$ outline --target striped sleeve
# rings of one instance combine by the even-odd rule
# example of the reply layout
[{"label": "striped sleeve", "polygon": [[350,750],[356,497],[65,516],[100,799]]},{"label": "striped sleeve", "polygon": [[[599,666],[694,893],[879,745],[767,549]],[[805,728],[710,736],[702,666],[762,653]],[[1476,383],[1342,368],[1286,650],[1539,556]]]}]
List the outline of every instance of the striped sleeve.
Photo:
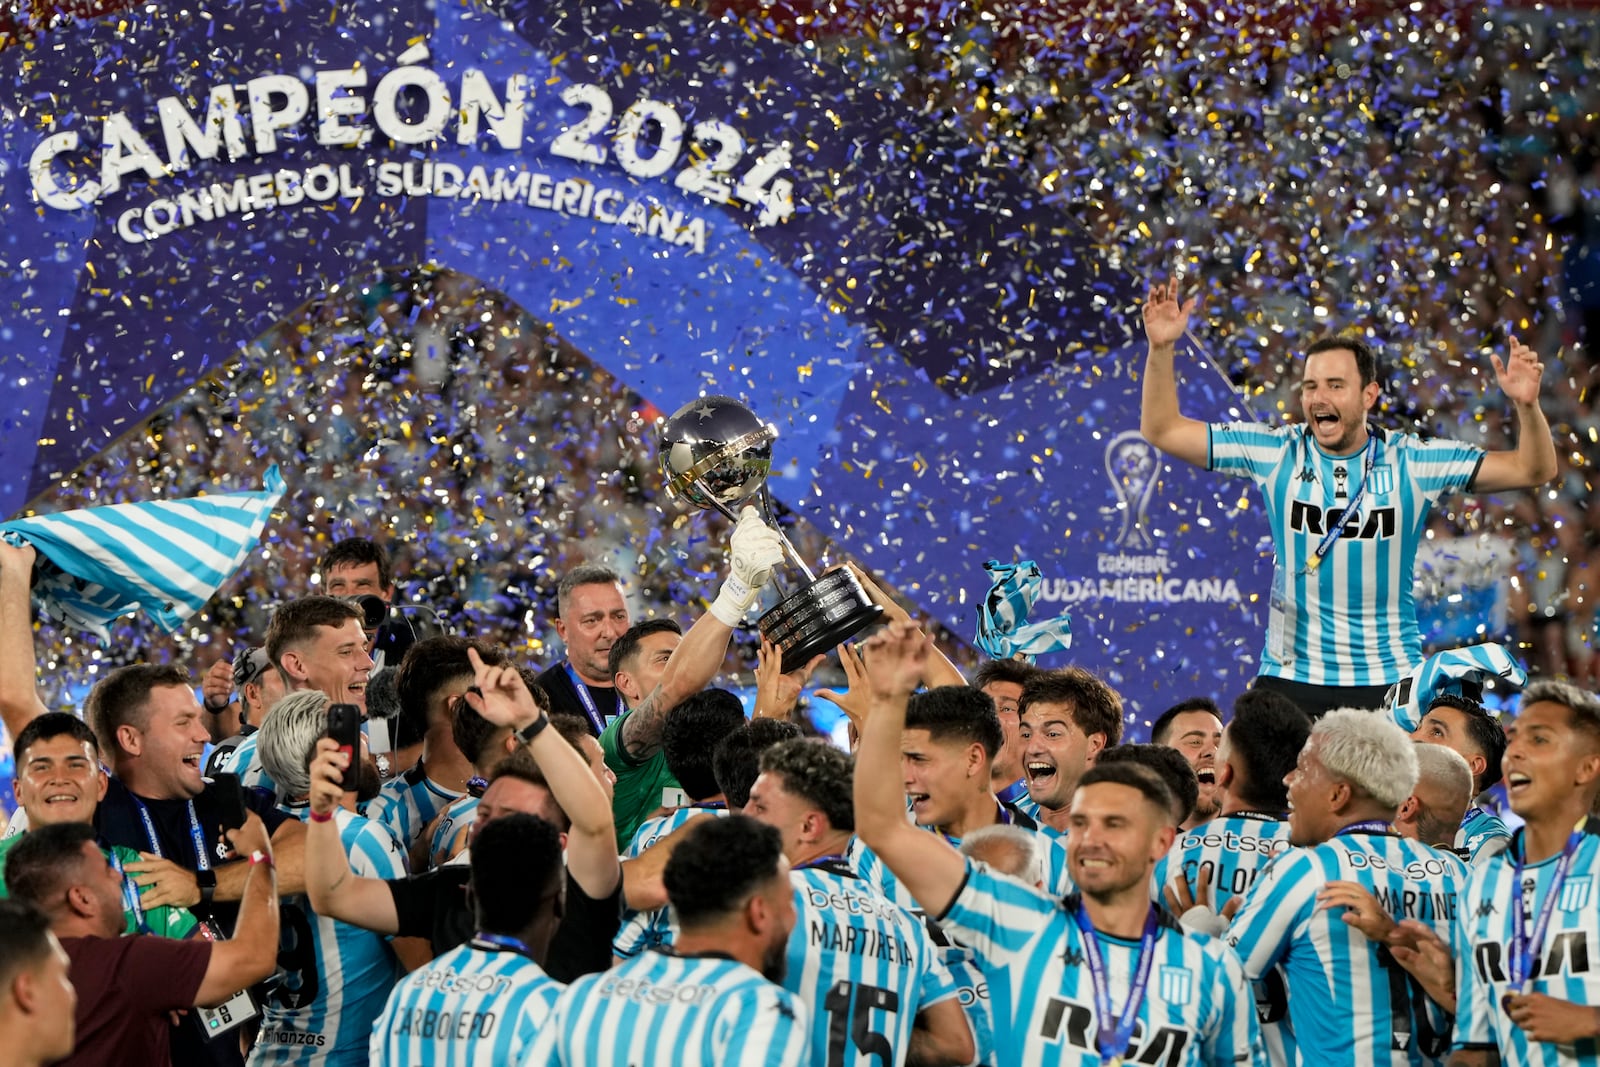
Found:
[{"label": "striped sleeve", "polygon": [[515,1031],[512,1042],[512,1056],[507,1062],[537,1062],[530,1057],[540,1032],[557,1029],[553,1026],[553,1010],[563,986],[554,982],[543,982],[525,989],[524,993],[517,1003],[514,1015]]},{"label": "striped sleeve", "polygon": [[1245,896],[1243,905],[1229,927],[1227,942],[1237,953],[1246,976],[1252,980],[1260,980],[1283,960],[1291,943],[1309,921],[1314,911],[1316,893],[1324,881],[1307,852],[1294,851],[1280,856],[1265,869]]},{"label": "striped sleeve", "polygon": [[1257,481],[1265,480],[1282,460],[1287,432],[1285,428],[1275,429],[1265,424],[1248,422],[1208,423],[1207,468],[1218,473],[1247,477]]},{"label": "striped sleeve", "polygon": [[918,1011],[960,995],[960,986],[951,971],[939,957],[937,950],[922,924],[913,920],[909,925],[921,943],[920,957],[925,961],[925,968],[920,982],[918,1006]]},{"label": "striped sleeve", "polygon": [[938,920],[957,932],[964,943],[976,951],[989,967],[1004,967],[1018,957],[1059,909],[1057,901],[1017,879],[998,874],[968,858],[963,886],[946,914]]},{"label": "striped sleeve", "polygon": [[1412,480],[1423,495],[1430,501],[1435,501],[1451,492],[1468,489],[1475,477],[1485,454],[1483,448],[1445,439],[1410,439],[1407,466]]},{"label": "striped sleeve", "polygon": [[[561,1010],[563,1001],[558,997],[552,1002],[550,1011],[535,1031],[517,1067],[559,1067],[563,1062],[560,1056],[560,1037],[565,1025]],[[374,1064],[383,1062],[375,1056],[373,1060]]]},{"label": "striped sleeve", "polygon": [[1222,943],[1207,938],[1201,946],[1214,963],[1214,988],[1217,1016],[1203,1039],[1203,1063],[1217,1067],[1235,1067],[1246,1064],[1256,1067],[1269,1067],[1262,1038],[1254,997],[1237,956]]},{"label": "striped sleeve", "polygon": [[398,842],[387,829],[357,815],[351,819],[349,833],[345,841],[353,872],[359,876],[386,880],[404,878],[409,874],[407,860]]},{"label": "striped sleeve", "polygon": [[1476,974],[1471,939],[1471,925],[1476,914],[1476,897],[1482,892],[1488,868],[1494,865],[1492,860],[1485,867],[1473,871],[1450,926],[1451,942],[1450,949],[1456,969],[1457,1008],[1452,1039],[1452,1048],[1481,1048],[1495,1046],[1492,1009],[1488,988]]},{"label": "striped sleeve", "polygon": [[721,1062],[759,1063],[773,1067],[803,1067],[809,1059],[809,1021],[804,1004],[794,995],[774,984],[763,982],[740,986],[724,996],[714,1028],[716,1049],[728,1055]]}]

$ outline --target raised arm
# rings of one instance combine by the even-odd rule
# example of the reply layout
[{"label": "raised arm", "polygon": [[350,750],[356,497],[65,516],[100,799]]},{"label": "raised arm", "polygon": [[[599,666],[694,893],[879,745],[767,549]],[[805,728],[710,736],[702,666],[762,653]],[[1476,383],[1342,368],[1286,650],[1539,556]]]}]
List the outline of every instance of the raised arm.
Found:
[{"label": "raised arm", "polygon": [[276,970],[280,920],[272,844],[258,815],[250,812],[243,827],[226,833],[237,854],[253,858],[245,862],[229,865],[246,868],[246,880],[232,938],[213,944],[209,963],[195,999],[197,1005],[210,1006],[222,1003],[239,991],[266,979]]},{"label": "raised arm", "polygon": [[13,546],[0,537],[0,717],[10,737],[14,739],[23,727],[33,718],[47,710],[38,695],[35,683],[36,665],[30,596],[31,575],[36,553],[32,546]]},{"label": "raised arm", "polygon": [[[923,681],[929,688],[947,685],[966,685],[966,679],[952,661],[936,647],[930,644],[928,660]],[[849,567],[861,583],[864,590],[874,602],[884,609],[883,622],[890,623],[900,621],[915,623],[910,614],[869,577],[864,570],[851,562]]]},{"label": "raised arm", "polygon": [[397,934],[399,927],[394,898],[385,880],[357,876],[350,868],[334,815],[344,795],[340,780],[350,756],[340,752],[338,743],[330,738],[319,739],[310,769],[311,784],[310,803],[312,817],[305,834],[305,890],[316,913],[382,934]]},{"label": "raised arm", "polygon": [[1196,466],[1205,467],[1208,456],[1208,432],[1206,423],[1181,415],[1174,367],[1175,345],[1188,329],[1190,317],[1198,306],[1198,298],[1180,304],[1178,297],[1179,279],[1173,278],[1163,285],[1150,287],[1143,311],[1143,318],[1149,347],[1142,386],[1140,434],[1151,444],[1166,453]]},{"label": "raised arm", "polygon": [[923,676],[930,650],[930,640],[908,621],[895,622],[867,642],[865,652],[871,701],[856,757],[854,796],[857,835],[890,869],[928,913],[943,916],[959,892],[965,876],[965,859],[938,834],[922,831],[907,821],[899,760],[907,703]]},{"label": "raised arm", "polygon": [[1539,402],[1543,365],[1533,350],[1511,336],[1509,358],[1503,363],[1497,354],[1491,358],[1500,388],[1514,406],[1518,423],[1518,439],[1516,449],[1489,452],[1485,455],[1471,486],[1474,492],[1491,492],[1538,487],[1557,475],[1557,457],[1550,428]]},{"label": "raised arm", "polygon": [[746,506],[730,539],[730,574],[707,613],[695,622],[668,660],[661,681],[628,715],[621,725],[621,742],[628,755],[636,761],[645,759],[659,749],[666,716],[685,698],[705,688],[721,668],[733,630],[756,600],[783,555],[781,538],[762,522],[755,508]]},{"label": "raised arm", "polygon": [[465,695],[470,706],[490,723],[520,731],[544,719],[544,724],[528,742],[528,749],[546,779],[552,796],[571,821],[566,850],[567,867],[579,886],[590,898],[605,899],[615,892],[622,877],[615,841],[615,829],[610,801],[582,756],[556,731],[548,728],[548,720],[534,701],[516,667],[484,665],[475,649],[467,650],[474,670],[474,690]]}]

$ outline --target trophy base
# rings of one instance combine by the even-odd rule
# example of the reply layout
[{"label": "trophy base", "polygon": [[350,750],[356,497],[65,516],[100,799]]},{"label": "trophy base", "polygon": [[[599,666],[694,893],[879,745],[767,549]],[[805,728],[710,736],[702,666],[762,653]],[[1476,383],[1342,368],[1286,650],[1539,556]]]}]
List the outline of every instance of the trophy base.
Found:
[{"label": "trophy base", "polygon": [[782,671],[786,673],[802,668],[815,656],[829,651],[879,620],[884,610],[871,601],[849,568],[840,567],[822,575],[810,584],[786,597],[777,605],[762,615],[758,622],[759,631],[782,650]]}]

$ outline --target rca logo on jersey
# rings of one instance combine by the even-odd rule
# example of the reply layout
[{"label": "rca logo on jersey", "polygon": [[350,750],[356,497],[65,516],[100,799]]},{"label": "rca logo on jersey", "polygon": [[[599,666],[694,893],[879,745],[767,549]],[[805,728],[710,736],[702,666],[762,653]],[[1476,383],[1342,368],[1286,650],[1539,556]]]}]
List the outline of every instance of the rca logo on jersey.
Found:
[{"label": "rca logo on jersey", "polygon": [[[1359,516],[1353,516],[1344,528],[1341,537],[1366,540],[1387,539],[1394,536],[1396,528],[1396,509],[1392,507],[1373,508],[1363,522]],[[1290,528],[1294,531],[1308,533],[1314,536],[1323,536],[1331,526],[1336,525],[1345,508],[1338,507],[1325,509],[1299,500],[1291,502]]]},{"label": "rca logo on jersey", "polygon": [[[1535,963],[1530,979],[1564,972],[1574,976],[1588,973],[1590,969],[1590,952],[1586,932],[1579,930],[1552,934],[1547,949]],[[1506,982],[1507,977],[1504,965],[1506,948],[1498,942],[1489,941],[1477,945],[1473,956],[1478,976],[1484,982]]]},{"label": "rca logo on jersey", "polygon": [[[1092,1024],[1092,1013],[1088,1006],[1053,996],[1047,1005],[1042,1022],[1040,1036],[1049,1041],[1062,1041],[1073,1047],[1098,1056],[1096,1033]],[[1175,1067],[1184,1062],[1183,1053],[1190,1036],[1186,1030],[1169,1026],[1158,1026],[1151,1030],[1144,1019],[1137,1019],[1129,1042],[1126,1062],[1163,1067]],[[1163,967],[1162,982],[1166,981],[1166,971],[1188,974],[1182,968]]]}]

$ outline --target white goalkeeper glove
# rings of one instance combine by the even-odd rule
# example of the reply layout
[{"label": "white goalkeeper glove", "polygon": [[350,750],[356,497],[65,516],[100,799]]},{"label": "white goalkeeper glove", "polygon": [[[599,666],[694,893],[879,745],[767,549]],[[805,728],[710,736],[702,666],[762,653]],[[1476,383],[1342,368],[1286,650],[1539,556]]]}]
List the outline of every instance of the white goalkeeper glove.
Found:
[{"label": "white goalkeeper glove", "polygon": [[712,615],[729,627],[736,627],[758,598],[761,588],[769,581],[772,569],[783,559],[783,546],[780,536],[763,522],[755,506],[747,505],[742,511],[730,540],[730,573],[709,609]]}]

